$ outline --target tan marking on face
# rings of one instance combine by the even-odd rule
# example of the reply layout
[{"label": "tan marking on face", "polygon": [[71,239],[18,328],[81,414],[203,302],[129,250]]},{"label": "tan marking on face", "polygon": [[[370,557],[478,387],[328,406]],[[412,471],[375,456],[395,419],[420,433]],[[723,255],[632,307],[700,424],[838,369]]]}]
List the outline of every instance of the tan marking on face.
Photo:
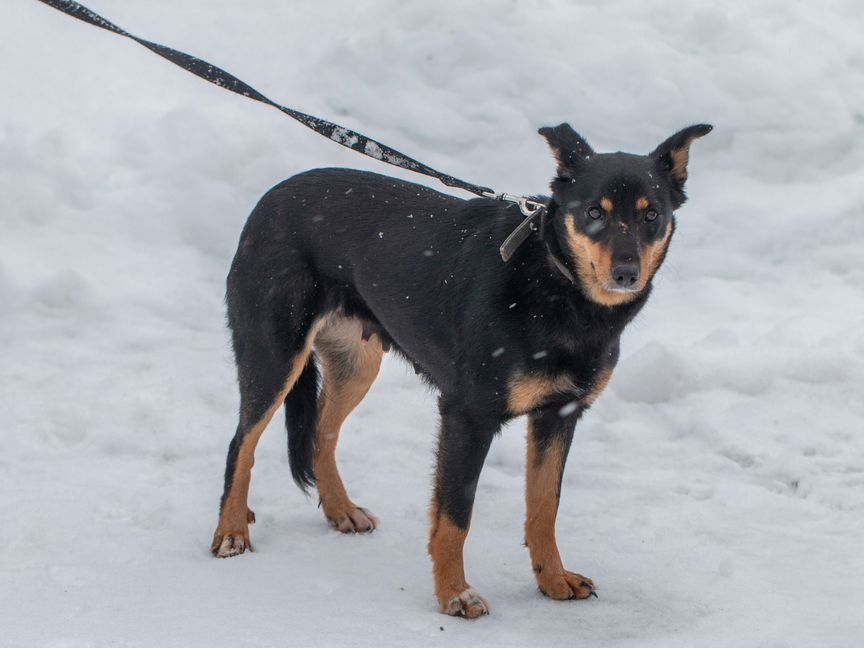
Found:
[{"label": "tan marking on face", "polygon": [[234,554],[223,554],[219,549],[228,535],[243,540],[244,547],[251,550],[248,529],[249,510],[248,505],[248,495],[255,449],[260,438],[273,416],[282,406],[286,396],[293,387],[305,367],[312,349],[312,344],[316,334],[323,324],[323,320],[317,320],[307,336],[303,349],[295,357],[291,369],[283,387],[263,416],[250,427],[242,437],[229,490],[222,507],[211,550],[219,556]]},{"label": "tan marking on face", "polygon": [[566,376],[530,375],[518,374],[510,381],[508,397],[508,412],[515,415],[526,413],[537,407],[554,395],[575,390],[575,386],[571,378]]},{"label": "tan marking on face", "polygon": [[469,588],[464,572],[463,548],[469,530],[459,528],[447,515],[439,511],[437,504],[433,502],[430,517],[431,524],[428,550],[433,562],[433,570],[436,594],[442,611],[446,611],[452,599],[458,596]]},{"label": "tan marking on face", "polygon": [[672,232],[671,224],[667,224],[665,233],[662,238],[642,248],[640,259],[640,272],[642,277],[642,281],[646,283],[652,279],[664,258]]},{"label": "tan marking on face", "polygon": [[604,286],[611,276],[611,251],[577,231],[573,214],[566,214],[565,219],[565,228],[567,232],[567,240],[571,253],[576,260],[577,272],[580,283],[592,301],[608,306],[619,305],[630,301],[638,295],[638,291],[630,292],[615,292],[606,290]]},{"label": "tan marking on face", "polygon": [[638,198],[635,205],[637,210],[643,210],[647,209],[650,203],[647,197],[642,196]]},{"label": "tan marking on face", "polygon": [[614,205],[610,198],[606,197],[602,197],[600,201],[600,205],[606,212],[612,214]]},{"label": "tan marking on face", "polygon": [[365,396],[379,372],[383,351],[379,337],[374,335],[364,344],[362,340],[362,323],[357,320],[332,315],[315,338],[315,349],[323,364],[323,385],[319,399],[319,411],[317,427],[317,453],[314,460],[314,473],[321,506],[326,517],[340,532],[369,531],[375,528],[374,516],[356,506],[348,496],[337,467],[335,453],[341,427],[348,416]]}]

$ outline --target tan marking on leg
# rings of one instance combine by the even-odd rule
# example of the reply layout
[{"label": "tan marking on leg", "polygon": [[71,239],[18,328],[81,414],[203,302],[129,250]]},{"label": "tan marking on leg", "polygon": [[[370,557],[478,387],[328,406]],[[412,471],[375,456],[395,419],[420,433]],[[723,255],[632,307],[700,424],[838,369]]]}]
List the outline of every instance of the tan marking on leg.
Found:
[{"label": "tan marking on leg", "polygon": [[611,276],[611,268],[612,258],[611,251],[577,231],[573,215],[568,213],[565,218],[565,228],[567,232],[567,240],[570,251],[576,261],[577,273],[580,283],[591,300],[597,303],[611,307],[631,301],[638,295],[638,291],[628,292],[617,292],[605,290],[604,286]]},{"label": "tan marking on leg", "polygon": [[321,324],[319,319],[313,326],[306,339],[303,349],[296,355],[284,386],[264,415],[250,428],[244,434],[238,449],[236,462],[230,488],[221,510],[218,524],[211,547],[211,552],[218,557],[228,557],[241,554],[246,550],[252,550],[248,527],[250,520],[254,522],[254,514],[248,507],[248,494],[255,449],[260,438],[276,411],[283,405],[286,396],[293,387],[303,370],[311,352],[312,342]]},{"label": "tan marking on leg", "polygon": [[434,502],[430,513],[431,529],[428,550],[433,562],[435,590],[441,612],[453,616],[463,616],[467,618],[475,618],[489,613],[488,602],[466,582],[464,571],[463,550],[469,529],[461,529],[444,514],[439,511],[437,506]]},{"label": "tan marking on leg", "polygon": [[317,435],[318,449],[314,463],[316,484],[324,514],[333,526],[344,533],[373,531],[378,521],[368,510],[357,506],[349,498],[337,468],[335,452],[341,427],[347,417],[363,399],[378,374],[383,354],[380,338],[373,336],[365,345],[362,341],[362,326],[359,321],[333,317],[316,337],[316,350],[321,358],[324,370],[323,388],[319,400],[319,411]]},{"label": "tan marking on leg", "polygon": [[576,389],[571,377],[561,375],[557,376],[517,374],[510,382],[508,397],[508,411],[512,414],[524,414],[540,405],[551,396]]},{"label": "tan marking on leg", "polygon": [[218,525],[211,548],[212,552],[219,557],[228,557],[242,553],[246,550],[252,550],[248,529],[249,511],[247,501],[252,468],[254,464],[254,451],[260,437],[276,410],[280,407],[286,392],[282,392],[273,404],[259,421],[245,433],[239,449],[229,492],[221,511]]},{"label": "tan marking on leg", "polygon": [[637,210],[643,210],[647,209],[650,203],[647,197],[642,197],[637,198],[635,206]]},{"label": "tan marking on leg", "polygon": [[561,442],[554,443],[539,454],[532,422],[529,422],[526,475],[526,506],[525,541],[528,548],[538,586],[545,595],[558,600],[587,598],[594,590],[593,582],[587,578],[564,569],[558,549],[555,534],[555,526],[559,504],[560,484],[565,459]]},{"label": "tan marking on leg", "polygon": [[600,205],[606,212],[612,214],[614,206],[612,200],[607,197],[603,197],[600,201]]}]

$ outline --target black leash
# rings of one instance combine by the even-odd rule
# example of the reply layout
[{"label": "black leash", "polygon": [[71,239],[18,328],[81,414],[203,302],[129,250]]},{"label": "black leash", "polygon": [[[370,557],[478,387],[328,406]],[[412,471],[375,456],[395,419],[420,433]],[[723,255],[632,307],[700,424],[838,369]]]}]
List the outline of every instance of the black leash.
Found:
[{"label": "black leash", "polygon": [[345,147],[394,166],[416,172],[437,179],[446,186],[465,190],[476,195],[517,204],[526,217],[508,237],[499,249],[505,263],[536,228],[534,221],[545,206],[541,203],[522,197],[495,192],[491,189],[469,183],[438,171],[381,143],[362,134],[334,123],[276,103],[236,77],[218,67],[191,55],[133,35],[73,0],[38,0],[45,4],[75,18],[133,40],[162,57],[205,80],[232,92],[276,108],[312,130]]}]

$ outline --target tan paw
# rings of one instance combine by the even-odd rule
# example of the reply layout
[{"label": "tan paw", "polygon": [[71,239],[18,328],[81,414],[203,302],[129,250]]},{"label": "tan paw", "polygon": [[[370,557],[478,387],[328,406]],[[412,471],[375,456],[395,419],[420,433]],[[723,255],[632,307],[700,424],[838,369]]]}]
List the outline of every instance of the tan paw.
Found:
[{"label": "tan paw", "polygon": [[211,553],[218,558],[225,558],[243,554],[246,550],[253,551],[248,532],[238,532],[221,534],[217,532],[211,545]]},{"label": "tan paw", "polygon": [[226,530],[220,525],[215,534],[210,548],[213,555],[220,558],[226,558],[242,554],[247,550],[252,551],[248,526],[255,523],[255,514],[251,509],[247,509],[246,522],[242,529]]},{"label": "tan paw", "polygon": [[564,573],[552,574],[541,573],[537,578],[540,591],[545,595],[556,600],[585,599],[592,595],[596,597],[595,587],[592,580],[579,574],[564,570]]},{"label": "tan paw", "polygon": [[485,598],[472,588],[468,587],[467,589],[453,596],[439,598],[441,612],[453,616],[461,616],[470,619],[476,618],[483,615],[489,614],[489,606]]},{"label": "tan paw", "polygon": [[380,522],[377,519],[371,512],[364,508],[351,505],[339,511],[329,512],[325,511],[325,515],[332,526],[343,533],[366,533],[374,531]]}]

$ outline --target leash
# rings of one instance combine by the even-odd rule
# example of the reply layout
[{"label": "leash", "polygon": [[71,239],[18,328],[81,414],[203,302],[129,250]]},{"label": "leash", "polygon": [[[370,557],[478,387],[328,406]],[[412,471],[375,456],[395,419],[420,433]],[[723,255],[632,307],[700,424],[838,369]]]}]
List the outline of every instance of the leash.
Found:
[{"label": "leash", "polygon": [[222,69],[196,57],[174,49],[133,35],[74,0],[38,0],[44,4],[89,24],[128,38],[193,74],[222,88],[275,108],[323,136],[343,146],[367,156],[394,166],[434,178],[449,187],[461,189],[480,196],[517,205],[525,218],[506,239],[499,250],[503,260],[507,262],[516,250],[537,228],[535,221],[545,207],[542,203],[520,196],[495,192],[489,188],[473,184],[443,173],[362,134],[334,123],[276,103],[244,82]]}]

